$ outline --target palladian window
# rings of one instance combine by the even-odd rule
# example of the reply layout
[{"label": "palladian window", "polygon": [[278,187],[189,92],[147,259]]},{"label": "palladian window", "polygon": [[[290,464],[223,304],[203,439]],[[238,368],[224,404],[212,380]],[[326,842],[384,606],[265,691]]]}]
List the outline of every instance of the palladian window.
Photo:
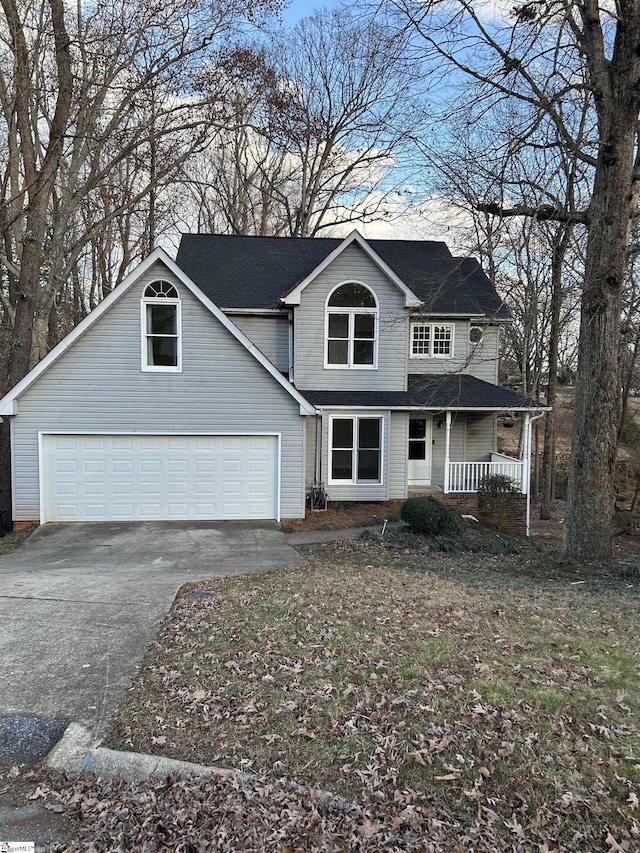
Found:
[{"label": "palladian window", "polygon": [[179,294],[175,286],[168,282],[160,280],[152,282],[145,290],[142,302],[142,370],[176,372],[181,370],[181,323]]},{"label": "palladian window", "polygon": [[377,362],[378,307],[375,296],[369,288],[356,282],[348,282],[336,288],[329,296],[326,307],[326,338],[325,367],[336,368],[376,368]]}]

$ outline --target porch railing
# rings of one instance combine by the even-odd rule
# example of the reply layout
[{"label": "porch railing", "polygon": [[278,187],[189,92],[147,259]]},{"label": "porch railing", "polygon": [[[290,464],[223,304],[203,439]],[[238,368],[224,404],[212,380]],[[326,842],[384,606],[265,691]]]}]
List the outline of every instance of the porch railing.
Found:
[{"label": "porch railing", "polygon": [[523,490],[523,477],[524,471],[523,462],[509,457],[501,457],[500,461],[482,462],[450,462],[448,468],[448,492],[477,492],[480,481],[487,476],[498,474],[510,477],[519,489]]}]

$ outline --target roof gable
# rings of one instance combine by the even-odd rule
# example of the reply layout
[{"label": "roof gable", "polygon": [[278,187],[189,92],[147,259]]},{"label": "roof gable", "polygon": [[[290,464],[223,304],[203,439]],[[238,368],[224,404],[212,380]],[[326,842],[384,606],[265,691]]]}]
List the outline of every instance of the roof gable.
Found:
[{"label": "roof gable", "polygon": [[10,391],[0,401],[0,415],[13,415],[17,413],[17,400],[38,378],[44,372],[66,352],[78,338],[85,334],[114,303],[119,300],[157,263],[162,263],[214,316],[227,330],[298,403],[302,414],[314,414],[315,410],[249,339],[197,286],[162,249],[156,249],[129,274],[117,288],[113,291],[61,341]]},{"label": "roof gable", "polygon": [[329,253],[301,282],[282,298],[283,303],[287,305],[298,305],[303,291],[310,284],[350,245],[357,244],[363,251],[398,288],[404,295],[406,308],[414,308],[420,305],[421,301],[402,280],[371,247],[367,241],[355,230]]},{"label": "roof gable", "polygon": [[[332,253],[340,251],[347,241],[334,238],[262,237],[238,235],[184,234],[178,251],[177,263],[209,298],[224,309],[277,309],[330,262]],[[409,240],[366,240],[357,234],[359,244],[393,282],[401,282],[403,293],[408,291],[416,297],[415,309],[423,308],[433,314],[445,315],[458,314],[507,320],[509,314],[491,282],[474,258],[453,258],[444,242]],[[346,239],[353,243],[356,239],[355,232]]]}]

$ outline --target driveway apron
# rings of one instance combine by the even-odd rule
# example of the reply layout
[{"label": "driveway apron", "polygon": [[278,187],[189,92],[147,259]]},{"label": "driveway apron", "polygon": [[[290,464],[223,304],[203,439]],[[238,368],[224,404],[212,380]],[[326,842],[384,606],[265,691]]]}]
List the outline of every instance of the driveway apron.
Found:
[{"label": "driveway apron", "polygon": [[79,722],[100,739],[109,716],[134,677],[147,647],[152,641],[179,588],[187,582],[303,564],[300,555],[287,545],[278,524],[267,522],[236,522],[200,523],[152,523],[49,524],[39,528],[19,550],[0,559],[0,764],[37,761],[57,741],[69,720]]}]

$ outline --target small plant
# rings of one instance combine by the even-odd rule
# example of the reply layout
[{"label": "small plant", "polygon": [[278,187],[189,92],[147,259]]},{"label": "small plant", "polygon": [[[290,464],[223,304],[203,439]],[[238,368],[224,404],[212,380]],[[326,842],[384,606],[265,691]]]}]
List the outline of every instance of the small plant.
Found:
[{"label": "small plant", "polygon": [[464,523],[460,514],[433,497],[416,497],[407,499],[401,506],[400,517],[413,531],[431,536],[437,536],[441,534],[459,535],[464,529]]},{"label": "small plant", "polygon": [[467,550],[468,544],[466,540],[457,536],[438,535],[429,540],[429,549],[434,552],[447,553],[453,553],[458,551]]},{"label": "small plant", "polygon": [[499,528],[503,526],[506,519],[515,514],[519,509],[521,500],[520,491],[513,479],[506,475],[500,474],[493,474],[483,478],[478,485],[478,506],[480,516],[483,522]]}]

